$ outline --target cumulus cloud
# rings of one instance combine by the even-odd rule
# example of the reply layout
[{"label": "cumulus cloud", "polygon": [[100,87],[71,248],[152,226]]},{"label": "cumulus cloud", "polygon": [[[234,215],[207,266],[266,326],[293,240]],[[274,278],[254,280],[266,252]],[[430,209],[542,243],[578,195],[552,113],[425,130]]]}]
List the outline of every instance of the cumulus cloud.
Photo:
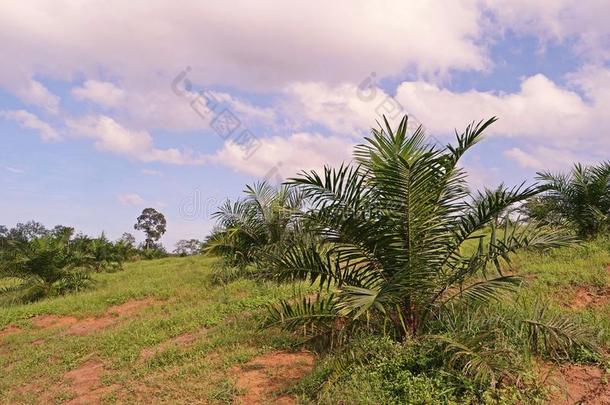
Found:
[{"label": "cumulus cloud", "polygon": [[285,89],[289,102],[285,108],[291,118],[301,125],[309,123],[322,124],[333,132],[358,136],[376,120],[376,109],[380,102],[386,95],[383,91],[375,87],[373,91],[377,94],[370,99],[359,96],[358,86],[346,83],[333,86],[319,82],[301,82],[292,84]]},{"label": "cumulus cloud", "polygon": [[276,114],[274,110],[275,109],[259,107],[225,92],[213,91],[208,92],[217,102],[226,103],[234,114],[249,122],[260,122],[266,124],[272,124],[276,118]]},{"label": "cumulus cloud", "polygon": [[124,193],[126,194],[121,194],[117,196],[118,201],[123,205],[139,205],[143,204],[144,201],[142,197],[136,193]]},{"label": "cumulus cloud", "polygon": [[[96,78],[100,71],[130,81],[171,79],[176,72],[189,64],[197,77],[209,83],[233,85],[243,88],[277,88],[295,80],[356,81],[376,68],[382,75],[395,75],[410,66],[423,75],[439,75],[454,69],[484,69],[487,65],[486,50],[478,43],[483,34],[478,21],[484,16],[474,0],[450,2],[441,6],[425,0],[413,0],[407,4],[398,0],[375,2],[342,0],[325,4],[322,13],[319,3],[306,1],[285,2],[278,0],[253,2],[242,0],[233,3],[188,1],[177,4],[167,0],[129,2],[96,0],[84,7],[69,1],[48,3],[41,0],[29,2],[3,1],[0,23],[0,35],[12,38],[2,44],[3,57],[24,68],[23,74],[30,78],[37,74],[63,79],[85,73],[88,78]],[[133,15],[146,23],[133,30]]]},{"label": "cumulus cloud", "polygon": [[99,150],[121,155],[144,162],[158,162],[181,165],[186,164],[205,164],[205,158],[188,151],[182,151],[174,148],[164,149],[158,149],[154,145],[152,136],[146,131],[129,130],[110,117],[101,115],[102,116],[89,116],[84,118],[68,120],[67,124],[72,136],[89,138],[94,140],[94,146]]},{"label": "cumulus cloud", "polygon": [[382,123],[384,115],[392,125],[396,125],[405,114],[409,115],[408,130],[413,130],[422,123],[412,112],[407,110],[397,99],[376,85],[369,75],[358,85],[345,83],[334,86],[318,82],[301,83],[295,83],[285,89],[285,94],[288,98],[283,107],[284,112],[293,120],[295,126],[311,124],[323,125],[334,133],[346,135],[359,139],[378,123]]},{"label": "cumulus cloud", "polygon": [[59,104],[60,98],[51,92],[41,83],[35,80],[28,80],[16,86],[14,82],[8,86],[15,94],[19,98],[29,104],[41,107],[48,112],[55,114],[59,112]]},{"label": "cumulus cloud", "polygon": [[86,80],[82,86],[73,88],[71,91],[72,95],[78,100],[88,100],[105,107],[114,107],[120,104],[125,95],[123,90],[112,83],[94,80]]},{"label": "cumulus cloud", "polygon": [[529,152],[516,148],[507,150],[505,155],[513,159],[524,167],[532,168],[551,167],[563,167],[570,162],[605,158],[602,151],[610,149],[610,136],[604,134],[610,126],[610,118],[607,113],[610,103],[610,97],[606,90],[610,84],[610,70],[590,67],[569,75],[571,86],[561,86],[542,75],[535,75],[524,79],[518,92],[513,93],[469,91],[465,92],[454,92],[424,82],[404,82],[398,88],[396,97],[405,106],[406,110],[414,113],[433,131],[439,133],[450,133],[454,128],[461,129],[471,120],[496,116],[501,119],[489,129],[488,133],[497,136],[511,137],[526,147]]},{"label": "cumulus cloud", "polygon": [[574,43],[573,48],[582,56],[595,60],[607,60],[610,56],[610,27],[607,22],[607,16],[610,11],[610,2],[603,0],[591,0],[576,2],[569,0],[540,0],[536,1],[524,0],[485,0],[486,6],[493,15],[495,28],[523,34],[531,34],[546,42],[553,41]]},{"label": "cumulus cloud", "polygon": [[452,132],[454,128],[460,129],[474,119],[481,119],[496,116],[500,118],[499,122],[493,126],[490,132],[513,136],[548,138],[554,139],[561,138],[570,142],[578,142],[573,137],[586,124],[592,109],[579,94],[574,91],[559,86],[543,75],[539,74],[523,79],[519,92],[513,93],[469,91],[463,92],[455,92],[424,82],[404,82],[398,87],[396,97],[405,108],[417,116],[433,131],[444,133]]},{"label": "cumulus cloud", "polygon": [[414,124],[422,123],[429,134],[447,141],[454,130],[462,131],[470,122],[497,116],[500,120],[487,131],[490,136],[510,138],[522,148],[507,149],[505,155],[526,168],[557,167],[570,162],[604,158],[602,151],[610,149],[610,136],[604,134],[610,126],[610,116],[606,113],[610,107],[610,69],[591,65],[569,75],[565,84],[561,85],[540,74],[523,78],[519,91],[511,93],[495,91],[452,91],[439,85],[423,81],[406,81],[399,84],[393,97],[377,87],[368,87],[365,94],[356,85],[346,84],[332,86],[320,83],[300,83],[290,86],[286,92],[292,101],[288,103],[290,115],[298,119],[322,125],[336,133],[360,136],[384,113],[399,118],[403,113],[415,118]]},{"label": "cumulus cloud", "polygon": [[353,143],[341,137],[326,137],[319,134],[303,133],[296,133],[286,137],[271,137],[261,139],[261,146],[249,157],[241,146],[233,142],[227,142],[221,150],[211,157],[214,162],[228,167],[240,172],[261,177],[274,178],[286,178],[294,175],[303,170],[320,170],[326,165],[336,165],[350,160]]},{"label": "cumulus cloud", "polygon": [[43,141],[57,141],[62,138],[57,130],[34,114],[25,110],[5,110],[0,112],[0,116],[6,119],[16,121],[21,127],[37,131]]},{"label": "cumulus cloud", "polygon": [[[610,7],[607,2],[592,0],[576,4],[567,0],[548,1],[466,0],[439,5],[425,0],[368,2],[342,0],[325,5],[323,14],[315,2],[298,1],[289,3],[271,0],[253,3],[242,0],[231,4],[188,1],[177,6],[166,0],[126,2],[94,0],[85,9],[72,2],[4,2],[0,19],[0,34],[12,39],[1,43],[0,54],[20,68],[0,71],[0,86],[24,101],[57,115],[61,100],[40,82],[49,79],[81,84],[71,90],[74,97],[107,109],[103,115],[67,119],[68,135],[92,138],[97,149],[144,162],[179,164],[203,164],[224,159],[227,166],[257,175],[275,165],[276,156],[258,152],[247,165],[225,158],[241,154],[240,146],[229,142],[217,153],[207,156],[173,148],[157,149],[150,132],[157,129],[176,131],[208,131],[212,114],[202,118],[189,103],[192,93],[180,98],[169,89],[172,81],[185,66],[192,66],[188,79],[199,88],[224,89],[211,93],[244,121],[260,123],[271,129],[287,114],[292,132],[318,132],[307,125],[320,125],[339,135],[361,136],[383,113],[392,114],[384,100],[393,100],[435,134],[447,134],[475,119],[496,115],[502,118],[489,133],[519,140],[518,148],[506,150],[506,155],[528,168],[550,159],[541,146],[554,150],[571,150],[577,158],[589,151],[599,154],[610,142],[597,134],[598,128],[610,128],[610,119],[605,112],[610,105],[610,75],[599,61],[608,58],[610,28],[605,19]],[[447,90],[442,79],[456,70],[487,70],[494,64],[488,59],[488,47],[498,34],[506,31],[539,36],[544,41],[560,41],[575,48],[591,64],[569,76],[567,84],[554,82],[542,74],[524,78],[520,89],[513,93]],[[311,152],[315,158],[291,155],[290,164],[334,158],[295,135],[263,138],[264,146],[290,151],[289,140]],[[18,110],[3,115],[39,132],[44,140],[61,139],[59,132],[30,112]],[[374,98],[359,95],[357,85],[372,72],[393,82],[408,71],[410,79],[394,89],[376,89]],[[278,111],[246,101],[248,95],[259,94],[280,96]],[[322,137],[340,149],[352,142],[350,137]],[[132,29],[133,15],[146,22],[135,33]]]},{"label": "cumulus cloud", "polygon": [[591,157],[584,154],[577,154],[565,149],[548,147],[539,145],[531,147],[526,151],[520,148],[516,147],[511,148],[504,151],[504,155],[518,163],[521,167],[533,169],[542,171],[547,170],[562,170],[574,163],[578,162],[589,163]]}]

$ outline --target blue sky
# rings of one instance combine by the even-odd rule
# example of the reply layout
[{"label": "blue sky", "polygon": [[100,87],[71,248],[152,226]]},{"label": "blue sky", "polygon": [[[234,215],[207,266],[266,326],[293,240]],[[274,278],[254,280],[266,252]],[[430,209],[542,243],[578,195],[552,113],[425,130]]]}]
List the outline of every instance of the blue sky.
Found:
[{"label": "blue sky", "polygon": [[171,1],[91,1],[86,8],[69,1],[48,2],[35,0],[26,2],[0,1],[0,54],[5,62],[0,69],[0,224],[10,225],[35,218],[47,225],[64,224],[93,235],[104,231],[113,239],[128,231],[143,208],[151,206],[166,214],[169,230],[162,240],[169,249],[181,238],[204,238],[214,224],[209,215],[224,199],[238,197],[245,184],[268,177],[276,181],[304,169],[315,169],[349,160],[352,146],[360,142],[384,111],[396,120],[406,112],[440,142],[450,141],[454,129],[462,130],[470,121],[499,116],[484,142],[464,161],[473,188],[532,181],[537,170],[566,170],[575,161],[590,163],[610,159],[610,27],[603,18],[610,12],[608,1],[463,0],[449,3],[429,1],[383,1],[291,2],[271,1],[230,3],[185,1],[178,8]]}]

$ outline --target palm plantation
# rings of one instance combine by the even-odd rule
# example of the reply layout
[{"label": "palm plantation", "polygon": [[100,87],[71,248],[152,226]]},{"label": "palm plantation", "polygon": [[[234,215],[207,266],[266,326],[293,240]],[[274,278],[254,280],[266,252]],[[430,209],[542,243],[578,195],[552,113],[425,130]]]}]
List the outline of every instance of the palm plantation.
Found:
[{"label": "palm plantation", "polygon": [[543,183],[544,193],[533,207],[539,209],[534,211],[532,215],[551,222],[566,223],[574,228],[580,238],[590,238],[610,229],[610,162],[604,162],[598,165],[586,166],[577,163],[568,174],[556,174],[549,172],[539,173],[538,179]]},{"label": "palm plantation", "polygon": [[83,268],[89,261],[89,257],[83,252],[77,250],[70,246],[71,230],[55,236],[50,235],[34,238],[30,241],[24,241],[12,240],[7,242],[8,247],[0,251],[0,278],[3,282],[2,292],[6,301],[21,302],[30,302],[46,296],[64,293],[86,288],[90,283],[90,278],[88,274]]},{"label": "palm plantation", "polygon": [[[319,365],[296,390],[311,402],[332,403],[349,398],[355,403],[528,403],[547,394],[538,388],[535,364],[559,366],[564,362],[598,365],[606,361],[602,350],[610,340],[610,330],[595,334],[598,321],[549,304],[555,298],[525,286],[533,279],[520,277],[524,257],[543,261],[579,248],[577,236],[604,253],[604,240],[598,237],[608,227],[610,165],[576,166],[570,175],[540,174],[541,184],[470,191],[460,162],[483,137],[495,118],[469,125],[450,146],[440,147],[428,143],[422,127],[409,134],[406,116],[395,129],[385,120],[354,152],[354,163],[302,173],[277,188],[263,181],[246,187],[244,198],[225,202],[214,215],[218,225],[202,246],[196,239],[179,241],[174,257],[147,264],[139,261],[167,256],[158,241],[167,226],[163,214],[145,208],[135,227],[146,232],[146,241],[139,249],[129,233],[114,243],[103,235],[94,239],[61,225],[49,231],[36,221],[9,229],[0,226],[0,260],[1,304],[20,312],[17,305],[83,290],[107,304],[131,295],[137,303],[156,301],[139,297],[167,289],[167,279],[189,284],[188,305],[179,304],[191,322],[175,321],[188,331],[157,345],[175,354],[175,342],[190,342],[195,334],[190,326],[207,331],[219,327],[220,345],[231,354],[236,339],[247,347],[260,343],[284,349],[301,347],[318,353]],[[128,282],[130,275],[108,273],[122,269],[125,261],[126,272],[139,271],[137,288]],[[603,286],[605,274],[579,276]],[[140,335],[143,353],[152,351],[148,336]],[[157,315],[166,322],[165,292]],[[245,314],[246,331],[231,321]],[[189,364],[180,355],[158,360]],[[129,339],[140,334],[124,322]],[[125,282],[125,290],[112,285],[112,292],[104,284]],[[228,313],[233,314],[221,327],[216,322]],[[601,253],[597,260],[604,265],[608,264],[607,254]],[[214,258],[189,258],[201,252]],[[244,289],[258,292],[246,300]],[[145,279],[149,268],[155,269],[152,279]],[[205,319],[198,318],[207,311],[215,312]],[[121,355],[126,359],[139,357],[133,353]],[[550,290],[546,280],[536,284]],[[562,281],[553,274],[550,284]],[[194,293],[204,285],[205,292]],[[183,283],[172,294],[185,288]]]}]

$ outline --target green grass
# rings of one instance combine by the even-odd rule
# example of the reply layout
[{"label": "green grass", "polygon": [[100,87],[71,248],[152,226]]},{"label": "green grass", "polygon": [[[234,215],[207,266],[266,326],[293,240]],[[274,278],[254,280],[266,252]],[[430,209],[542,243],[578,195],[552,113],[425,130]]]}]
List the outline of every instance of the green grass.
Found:
[{"label": "green grass", "polygon": [[[261,353],[295,346],[295,338],[273,329],[260,330],[259,325],[266,305],[295,294],[295,286],[241,279],[220,286],[211,281],[213,258],[187,257],[128,263],[123,272],[95,274],[95,287],[84,292],[43,300],[32,304],[3,307],[0,312],[0,330],[12,324],[22,328],[20,332],[0,338],[0,402],[5,403],[38,403],[43,393],[51,393],[51,401],[61,402],[75,396],[62,377],[88,359],[97,359],[105,365],[103,384],[116,388],[101,397],[105,403],[146,403],[153,398],[159,402],[180,403],[191,402],[230,403],[238,392],[234,386],[233,367],[246,362]],[[528,252],[519,255],[512,261],[515,273],[524,276],[528,283],[517,294],[528,305],[538,300],[547,303],[556,310],[581,316],[586,325],[595,330],[606,347],[610,346],[610,294],[603,289],[610,286],[610,240],[600,240],[544,253]],[[366,369],[358,369],[350,375],[322,385],[328,374],[324,361],[295,391],[304,402],[316,398],[323,403],[333,403],[361,393],[359,403],[389,402],[395,393],[407,390],[420,398],[435,398],[435,389],[443,382],[434,376],[415,376],[407,373],[391,383],[380,377],[382,370],[396,370],[398,355],[381,362],[377,374],[369,374]],[[110,306],[141,298],[151,298],[153,303],[132,316],[120,318],[111,326],[89,335],[80,336],[65,334],[65,328],[43,329],[34,326],[31,319],[37,315],[50,314],[83,318],[103,315]],[[189,347],[168,347],[145,361],[139,361],[141,351],[188,332],[201,331],[203,327],[207,330]],[[579,287],[602,292],[599,304],[577,308],[569,307]],[[508,308],[512,304],[500,303]]]},{"label": "green grass", "polygon": [[[100,359],[110,371],[104,381],[106,385],[117,384],[122,388],[105,398],[109,403],[138,401],[138,395],[147,395],[171,402],[196,399],[212,402],[229,402],[234,394],[230,368],[262,352],[291,346],[291,338],[276,331],[260,331],[257,317],[263,307],[280,299],[292,296],[294,287],[241,279],[224,286],[213,285],[209,280],[213,259],[191,257],[187,258],[172,258],[128,264],[122,272],[96,275],[96,287],[89,291],[45,300],[31,304],[3,308],[0,314],[0,329],[8,325],[18,325],[23,331],[3,337],[0,346],[0,366],[4,371],[0,383],[0,399],[6,403],[37,403],[38,393],[29,391],[44,391],[61,383],[63,374],[90,358]],[[154,303],[133,316],[119,319],[116,324],[89,335],[79,336],[64,334],[62,329],[41,329],[33,326],[31,318],[37,315],[50,314],[75,316],[79,318],[102,315],[110,306],[145,297],[154,299]],[[184,348],[171,347],[142,363],[138,359],[143,348],[152,347],[173,337],[206,328],[208,332],[191,346]],[[57,401],[70,397],[69,389],[53,395]],[[31,343],[44,338],[44,343],[37,346]],[[36,390],[28,388],[33,382]]]}]

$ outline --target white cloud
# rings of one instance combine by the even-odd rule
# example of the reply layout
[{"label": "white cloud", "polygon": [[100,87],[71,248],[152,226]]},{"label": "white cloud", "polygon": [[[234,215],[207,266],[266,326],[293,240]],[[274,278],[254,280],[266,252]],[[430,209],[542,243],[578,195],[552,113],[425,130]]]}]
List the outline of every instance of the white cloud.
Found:
[{"label": "white cloud", "polygon": [[117,196],[118,201],[122,204],[125,205],[139,205],[143,204],[144,201],[142,197],[136,193],[127,193],[125,194],[121,194]]},{"label": "white cloud", "polygon": [[16,121],[21,127],[37,131],[43,141],[59,141],[62,137],[53,127],[36,116],[36,115],[25,110],[5,110],[0,112],[0,116],[10,120]]},{"label": "white cloud", "polygon": [[318,82],[294,83],[286,88],[285,92],[288,97],[288,102],[284,107],[287,111],[289,116],[299,124],[315,123],[323,125],[335,133],[347,134],[358,137],[373,124],[378,117],[376,110],[387,95],[381,90],[374,87],[375,95],[369,100],[359,95],[358,86],[346,83],[334,86]]},{"label": "white cloud", "polygon": [[[294,80],[356,81],[374,69],[384,75],[395,75],[410,67],[423,75],[441,75],[452,69],[484,69],[487,65],[485,50],[479,43],[483,35],[480,22],[483,17],[474,0],[448,2],[441,7],[426,0],[413,0],[407,4],[398,0],[384,0],[380,2],[342,0],[322,5],[318,2],[269,0],[256,2],[241,0],[234,3],[186,1],[178,5],[168,0],[128,3],[117,0],[94,0],[85,7],[67,0],[50,3],[44,1],[18,2],[3,0],[0,18],[0,36],[12,39],[2,43],[2,54],[16,66],[23,66],[22,77],[47,76],[64,80],[83,74],[90,79],[99,79],[99,73],[129,81],[168,81],[187,64],[193,66],[193,76],[207,84],[214,83],[250,88],[278,88]],[[146,22],[133,30],[133,15]],[[6,77],[1,83],[10,82]]]},{"label": "white cloud", "polygon": [[351,136],[355,139],[360,139],[369,132],[372,127],[377,127],[379,123],[383,123],[384,115],[391,125],[396,125],[405,114],[409,114],[408,129],[413,130],[421,124],[420,117],[411,110],[406,108],[399,100],[377,86],[375,82],[365,79],[359,85],[355,85],[346,83],[334,86],[321,83],[295,83],[287,88],[285,92],[288,98],[283,107],[287,115],[296,123],[292,124],[297,127],[309,124],[320,124],[331,130],[332,132]]},{"label": "white cloud", "polygon": [[119,105],[125,96],[124,91],[112,83],[94,80],[86,80],[81,87],[75,87],[70,91],[77,100],[88,100],[105,107],[114,107]]},{"label": "white cloud", "polygon": [[182,151],[174,148],[166,149],[159,149],[154,146],[152,136],[146,131],[139,131],[127,129],[108,116],[91,116],[74,120],[69,120],[67,124],[73,137],[84,137],[93,139],[95,147],[99,150],[126,156],[133,159],[145,162],[158,162],[181,165],[186,164],[205,164],[205,158],[188,151]]},{"label": "white cloud", "polygon": [[248,122],[257,121],[267,124],[271,124],[276,118],[275,111],[271,108],[263,108],[255,106],[250,103],[235,97],[228,93],[215,91],[209,91],[210,95],[218,101],[222,103],[226,103],[234,114],[240,118]]},{"label": "white cloud", "polygon": [[396,97],[404,105],[406,110],[415,114],[432,131],[438,133],[449,133],[455,128],[461,130],[471,121],[496,116],[500,119],[488,130],[488,134],[514,138],[524,146],[519,149],[509,149],[505,154],[527,168],[563,167],[576,160],[586,160],[605,159],[604,152],[610,148],[610,136],[606,134],[610,126],[610,116],[606,113],[610,107],[610,97],[606,90],[610,84],[610,70],[590,67],[570,75],[570,83],[580,89],[585,95],[579,94],[575,88],[560,86],[542,75],[536,75],[524,79],[518,92],[510,93],[469,91],[465,92],[453,92],[424,82],[404,82],[399,86]]},{"label": "white cloud", "polygon": [[571,42],[576,44],[572,47],[583,56],[596,60],[610,58],[610,26],[607,22],[607,16],[610,12],[610,3],[605,0],[586,0],[577,2],[570,0],[486,0],[485,3],[494,15],[494,23],[495,29],[509,30],[517,33],[534,35],[542,41]]},{"label": "white cloud", "polygon": [[[513,93],[472,91],[457,92],[423,81],[407,81],[399,84],[394,99],[377,87],[367,88],[369,93],[360,93],[357,86],[347,84],[332,86],[320,83],[300,83],[290,86],[286,92],[288,100],[285,104],[289,115],[295,119],[320,124],[337,133],[359,136],[378,120],[383,112],[390,115],[400,111],[415,119],[415,124],[421,122],[429,134],[448,139],[455,129],[461,131],[471,122],[496,116],[500,119],[487,131],[488,135],[506,137],[521,145],[521,149],[510,149],[504,154],[525,167],[534,168],[563,166],[572,162],[608,158],[602,153],[610,147],[610,135],[605,134],[610,128],[610,116],[606,113],[610,108],[610,69],[591,65],[567,76],[568,85],[560,85],[540,74],[524,78],[518,91]],[[396,114],[396,119],[403,114]]]},{"label": "white cloud", "polygon": [[571,165],[577,162],[589,163],[590,157],[583,155],[579,155],[568,150],[559,148],[551,148],[543,146],[534,146],[525,151],[518,147],[514,147],[504,151],[504,155],[517,162],[521,167],[533,169],[542,171],[547,170],[562,170]]},{"label": "white cloud", "polygon": [[561,137],[564,141],[574,143],[580,140],[573,137],[586,124],[592,109],[576,92],[560,87],[541,74],[523,79],[520,91],[516,93],[486,92],[473,91],[461,92],[453,92],[425,82],[403,82],[398,88],[396,97],[406,110],[416,115],[432,131],[444,133],[452,132],[454,128],[463,129],[469,121],[497,116],[501,120],[490,129],[490,133],[499,133],[510,136],[532,137],[556,139]]},{"label": "white cloud", "polygon": [[212,158],[214,162],[231,168],[237,171],[256,176],[271,178],[286,178],[294,175],[303,170],[320,170],[326,165],[336,165],[350,160],[353,144],[344,138],[334,137],[325,137],[319,134],[301,133],[295,133],[288,137],[278,137],[262,138],[260,148],[247,158],[244,150],[238,144],[231,142],[225,143],[224,148],[215,154]]},{"label": "white cloud", "polygon": [[15,93],[15,95],[25,102],[29,104],[41,107],[48,112],[53,114],[57,114],[59,110],[59,104],[60,98],[51,92],[41,83],[35,80],[27,80],[20,84],[13,82],[7,87]]}]

